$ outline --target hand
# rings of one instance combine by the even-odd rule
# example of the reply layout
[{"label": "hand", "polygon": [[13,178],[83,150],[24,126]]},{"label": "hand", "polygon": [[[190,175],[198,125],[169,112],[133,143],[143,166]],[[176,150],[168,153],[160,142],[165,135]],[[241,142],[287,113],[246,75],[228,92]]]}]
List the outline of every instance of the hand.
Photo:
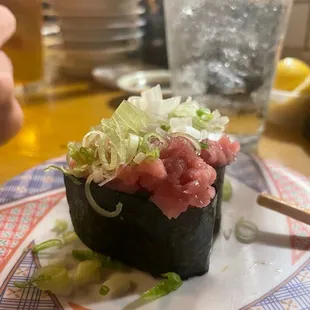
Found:
[{"label": "hand", "polygon": [[[21,108],[14,96],[13,68],[9,59],[4,52],[0,50],[0,145],[4,143],[14,136],[21,128],[23,120],[23,113]],[[0,48],[12,35],[15,31],[16,27],[16,21],[12,13],[4,6],[0,5]]]}]

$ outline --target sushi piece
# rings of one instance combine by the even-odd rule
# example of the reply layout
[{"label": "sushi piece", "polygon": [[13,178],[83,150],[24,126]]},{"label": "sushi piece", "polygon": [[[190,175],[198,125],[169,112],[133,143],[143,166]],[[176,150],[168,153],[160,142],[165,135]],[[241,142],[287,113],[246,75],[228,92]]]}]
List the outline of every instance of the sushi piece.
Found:
[{"label": "sushi piece", "polygon": [[[136,97],[132,97],[122,103],[110,119],[103,119],[100,124],[85,135],[81,143],[69,142],[67,159],[69,168],[64,168],[66,192],[74,229],[81,240],[91,249],[156,276],[169,272],[175,272],[184,279],[206,273],[209,268],[209,261],[213,240],[216,217],[221,218],[217,212],[219,195],[223,184],[225,165],[230,162],[229,154],[234,160],[238,147],[222,134],[228,121],[228,117],[222,117],[218,112],[200,108],[198,104],[190,98],[183,102],[180,97],[163,100],[160,87],[158,86]],[[218,142],[211,139],[213,134],[222,135]]]}]

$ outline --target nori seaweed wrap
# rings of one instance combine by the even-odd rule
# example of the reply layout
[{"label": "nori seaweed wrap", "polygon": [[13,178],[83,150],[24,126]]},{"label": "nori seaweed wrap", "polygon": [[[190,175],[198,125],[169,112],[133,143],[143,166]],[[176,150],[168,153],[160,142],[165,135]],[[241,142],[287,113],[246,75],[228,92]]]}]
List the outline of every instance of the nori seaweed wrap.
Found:
[{"label": "nori seaweed wrap", "polygon": [[208,206],[201,208],[190,208],[176,219],[168,219],[157,206],[150,202],[147,193],[138,193],[132,195],[116,191],[105,186],[100,187],[92,182],[91,188],[92,194],[98,205],[103,205],[105,210],[113,211],[118,203],[123,203],[123,209],[119,216],[111,218],[100,215],[91,207],[85,195],[85,181],[80,185],[75,184],[70,178],[65,176],[65,183],[72,221],[75,231],[83,243],[94,251],[110,256],[123,262],[128,265],[147,272],[155,276],[168,272],[175,272],[184,279],[201,275],[207,272],[209,268],[209,259],[213,241],[213,233],[216,213],[217,195]]},{"label": "nori seaweed wrap", "polygon": [[220,230],[222,214],[222,200],[223,190],[225,171],[226,166],[221,166],[223,167],[218,167],[216,170],[217,174],[216,183],[215,181],[215,186],[217,190],[217,194],[216,211],[215,221],[214,230],[214,236],[215,238],[218,234]]}]

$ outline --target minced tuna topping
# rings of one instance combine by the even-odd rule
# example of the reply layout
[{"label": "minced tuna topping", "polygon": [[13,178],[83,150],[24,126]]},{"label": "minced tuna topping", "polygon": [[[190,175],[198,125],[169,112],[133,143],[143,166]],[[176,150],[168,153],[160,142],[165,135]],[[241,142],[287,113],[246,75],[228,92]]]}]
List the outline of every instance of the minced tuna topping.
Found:
[{"label": "minced tuna topping", "polygon": [[208,147],[201,151],[201,156],[205,162],[215,168],[225,166],[230,164],[235,161],[236,155],[240,149],[240,145],[238,141],[232,142],[227,135],[223,135],[219,141],[205,140],[204,141]]},{"label": "minced tuna topping", "polygon": [[141,189],[148,191],[151,195],[151,201],[157,205],[168,218],[176,218],[190,207],[197,207],[201,208],[208,205],[215,195],[215,190],[212,186],[216,178],[216,172],[214,168],[204,162],[202,158],[196,154],[195,150],[189,141],[182,137],[171,138],[167,147],[161,150],[160,159],[151,160],[147,160],[138,165],[130,166],[125,167],[116,178],[109,184],[115,189],[132,194]]}]

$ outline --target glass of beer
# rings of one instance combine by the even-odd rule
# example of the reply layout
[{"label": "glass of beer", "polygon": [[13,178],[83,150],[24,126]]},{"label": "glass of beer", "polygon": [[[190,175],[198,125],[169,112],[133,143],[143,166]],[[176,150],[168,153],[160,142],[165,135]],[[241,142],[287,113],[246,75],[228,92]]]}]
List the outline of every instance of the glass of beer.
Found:
[{"label": "glass of beer", "polygon": [[11,59],[14,69],[14,75],[15,83],[26,88],[35,85],[39,85],[43,78],[43,49],[41,35],[42,16],[41,13],[41,0],[0,0],[0,4],[6,6],[15,16],[17,23],[16,31],[12,38],[4,45],[2,49]]}]

